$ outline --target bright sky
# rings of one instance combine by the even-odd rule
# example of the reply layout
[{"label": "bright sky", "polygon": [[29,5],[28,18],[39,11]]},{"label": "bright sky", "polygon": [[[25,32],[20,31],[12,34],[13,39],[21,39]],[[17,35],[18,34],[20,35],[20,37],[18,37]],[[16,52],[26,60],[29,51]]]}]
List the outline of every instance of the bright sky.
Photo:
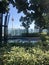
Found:
[{"label": "bright sky", "polygon": [[[12,28],[12,23],[13,22],[13,29],[14,28],[24,28],[21,26],[21,22],[19,20],[21,16],[25,16],[24,15],[21,11],[21,13],[17,13],[17,9],[11,5],[10,6],[10,12],[9,10],[10,16],[9,24],[8,28]],[[32,23],[30,27],[30,28],[34,29],[34,23]],[[12,20],[12,18],[15,20],[13,21]]]}]

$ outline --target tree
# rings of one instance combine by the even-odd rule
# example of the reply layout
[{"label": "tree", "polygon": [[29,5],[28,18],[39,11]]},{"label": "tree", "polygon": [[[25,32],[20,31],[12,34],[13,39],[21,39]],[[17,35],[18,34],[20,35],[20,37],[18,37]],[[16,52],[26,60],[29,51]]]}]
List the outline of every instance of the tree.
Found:
[{"label": "tree", "polygon": [[44,15],[44,17],[46,24],[45,26],[48,31],[49,34],[49,12],[48,15],[47,13],[45,17]]},{"label": "tree", "polygon": [[[49,9],[49,8],[47,8],[49,2],[48,0],[30,0],[28,1],[28,0],[2,0],[0,1],[0,12],[1,14],[0,15],[1,19],[0,19],[0,30],[1,32],[0,32],[0,43],[2,43],[2,20],[3,20],[3,15],[5,13],[8,11],[8,6],[10,3],[13,4],[13,6],[16,6],[17,9],[18,9],[18,13],[19,13],[23,11],[24,14],[27,16],[24,18],[29,17],[32,22],[34,20],[36,21],[36,25],[39,24],[38,26],[42,24],[39,24],[40,22],[43,22],[44,25],[45,26],[45,22],[43,22],[44,20],[42,14],[43,14],[43,12],[49,11],[47,9]],[[41,27],[43,27],[42,25]],[[46,9],[45,8],[46,7]],[[42,18],[40,19],[40,18]],[[43,3],[44,2],[44,3]],[[41,19],[42,19],[42,20]],[[41,20],[41,21],[40,21]],[[39,21],[39,22],[38,21]]]},{"label": "tree", "polygon": [[[3,18],[3,14],[7,13],[9,10],[8,6],[11,2],[13,4],[14,1],[12,0],[0,0],[0,45],[2,45],[2,30]],[[4,26],[4,32],[5,33],[8,31],[5,31],[6,29],[6,23]],[[4,22],[7,22],[7,17],[5,17],[6,21]],[[4,35],[4,37],[5,37],[5,36]],[[4,39],[4,41],[5,41],[5,40]]]},{"label": "tree", "polygon": [[41,0],[41,3],[43,7],[44,12],[49,13],[49,0]]},{"label": "tree", "polygon": [[[34,19],[35,21],[35,25],[37,25],[39,27],[41,28],[39,29],[44,28],[45,24],[43,16],[42,17],[43,12],[43,8],[41,4],[41,0],[29,0],[29,3],[28,0],[16,0],[16,7],[18,10],[18,12],[24,11],[22,12],[27,16],[25,18],[29,17],[32,23]],[[26,18],[26,20],[27,20],[27,19]],[[42,23],[43,23],[43,24],[42,25]]]},{"label": "tree", "polygon": [[38,26],[39,30],[40,33],[44,27],[45,29],[45,23],[46,25],[44,18],[42,14],[44,13],[44,11],[40,0],[30,0],[30,5],[31,3],[30,8],[30,10],[34,11],[34,13],[30,15],[33,15],[32,19],[33,17],[35,21],[35,25]]},{"label": "tree", "polygon": [[[23,10],[23,13],[27,16],[25,17],[30,17],[31,21],[35,20],[35,25],[36,25],[41,29],[45,27],[46,23],[42,15],[44,13],[49,11],[46,9],[49,9],[47,6],[48,6],[49,2],[48,0],[28,0],[30,1],[26,0],[17,0],[13,1],[15,0],[10,0],[11,3],[15,6],[16,6],[17,10],[18,8],[18,13],[22,12]],[[28,15],[28,10],[30,13],[29,14],[31,15]]]},{"label": "tree", "polygon": [[27,7],[28,9],[28,1],[26,0],[15,0],[15,5],[18,10],[18,13],[22,12],[23,10],[23,12],[26,11]]},{"label": "tree", "polygon": [[27,36],[29,32],[29,26],[30,28],[31,21],[29,17],[21,17],[20,21],[22,22],[22,26],[26,29]]},{"label": "tree", "polygon": [[2,43],[2,28],[3,18],[3,14],[8,11],[7,5],[8,7],[8,2],[5,0],[1,0],[0,3],[0,18],[1,16],[0,21],[0,46]]},{"label": "tree", "polygon": [[8,11],[5,17],[4,26],[4,45],[7,44],[8,36],[8,25],[9,19],[8,21],[9,18]]}]

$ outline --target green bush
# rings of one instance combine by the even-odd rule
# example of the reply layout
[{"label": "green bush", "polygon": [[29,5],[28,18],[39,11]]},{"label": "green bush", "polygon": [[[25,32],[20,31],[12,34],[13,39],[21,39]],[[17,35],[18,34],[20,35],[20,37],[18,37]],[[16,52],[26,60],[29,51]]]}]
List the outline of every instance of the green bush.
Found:
[{"label": "green bush", "polygon": [[44,35],[41,35],[40,37],[42,41],[46,41],[46,39]]},{"label": "green bush", "polygon": [[49,37],[47,33],[42,33],[41,32],[40,37],[42,41],[47,41],[48,42],[49,41]]},{"label": "green bush", "polygon": [[[0,54],[0,59],[2,59],[3,63],[2,65],[4,64],[5,65],[49,65],[49,48],[48,43],[45,42],[41,43],[43,42],[39,42],[35,44],[34,43],[34,47],[30,47],[26,46],[28,47],[16,46],[14,44],[14,47],[11,43],[11,45],[9,44],[8,46],[4,47],[3,46],[0,50],[1,53]],[[46,46],[43,46],[43,44],[46,44]],[[44,50],[43,51],[43,49],[44,49]],[[0,61],[0,63],[1,63],[1,62]]]},{"label": "green bush", "polygon": [[42,41],[46,41],[46,35],[48,34],[42,33],[41,32],[40,37]]}]

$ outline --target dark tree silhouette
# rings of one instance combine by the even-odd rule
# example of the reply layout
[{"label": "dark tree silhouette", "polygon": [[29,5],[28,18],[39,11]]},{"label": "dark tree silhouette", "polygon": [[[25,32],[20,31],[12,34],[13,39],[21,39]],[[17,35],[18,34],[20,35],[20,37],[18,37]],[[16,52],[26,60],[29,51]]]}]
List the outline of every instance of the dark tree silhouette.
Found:
[{"label": "dark tree silhouette", "polygon": [[[20,0],[16,1],[17,3],[16,4],[17,6],[16,7],[18,10],[18,12],[24,11],[22,12],[27,16],[25,18],[29,17],[32,22],[33,22],[34,19],[35,21],[35,25],[37,25],[40,29],[40,33],[42,29],[45,28],[46,23],[45,22],[44,18],[42,14],[46,12],[44,12],[44,7],[41,0],[29,0],[29,2],[26,0]],[[25,4],[24,5],[24,3],[25,3]]]},{"label": "dark tree silhouette", "polygon": [[27,36],[29,32],[30,23],[31,24],[32,23],[29,17],[21,17],[20,21],[22,22],[22,26],[26,29]]},{"label": "dark tree silhouette", "polygon": [[[2,32],[3,20],[3,13],[4,15],[7,11],[8,13],[9,8],[8,7],[9,3],[8,0],[1,0],[0,3],[0,18],[1,16],[0,21],[0,45],[2,45]],[[4,24],[4,26],[5,26],[5,25]]]}]

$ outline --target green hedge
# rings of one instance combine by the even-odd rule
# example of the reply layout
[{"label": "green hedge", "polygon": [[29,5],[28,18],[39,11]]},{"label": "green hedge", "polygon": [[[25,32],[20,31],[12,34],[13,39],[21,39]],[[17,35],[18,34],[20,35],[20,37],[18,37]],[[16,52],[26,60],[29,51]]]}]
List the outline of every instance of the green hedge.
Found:
[{"label": "green hedge", "polygon": [[29,34],[25,33],[21,33],[23,34],[20,36],[27,37],[25,36],[32,37],[39,37],[40,34],[38,33],[27,33]]},{"label": "green hedge", "polygon": [[41,33],[40,36],[41,40],[44,41],[49,40],[49,35],[48,37],[47,33]]}]

